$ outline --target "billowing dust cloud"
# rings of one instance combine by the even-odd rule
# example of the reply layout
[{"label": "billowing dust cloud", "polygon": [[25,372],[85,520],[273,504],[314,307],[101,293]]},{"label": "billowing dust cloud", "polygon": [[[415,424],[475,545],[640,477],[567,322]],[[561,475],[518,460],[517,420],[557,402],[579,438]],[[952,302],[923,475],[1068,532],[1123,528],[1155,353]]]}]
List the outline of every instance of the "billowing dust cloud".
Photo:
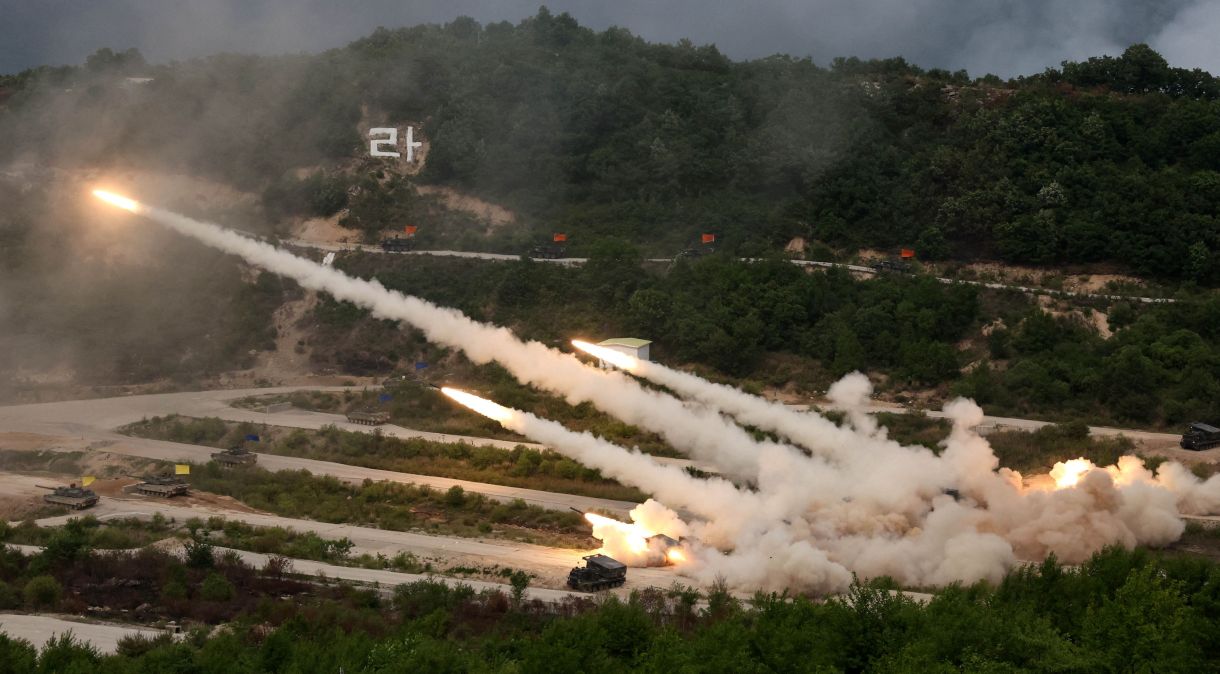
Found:
[{"label": "billowing dust cloud", "polygon": [[[108,201],[311,288],[370,309],[376,316],[410,323],[438,343],[463,350],[475,362],[497,361],[523,382],[563,395],[570,403],[587,401],[624,421],[657,432],[677,448],[718,468],[722,476],[703,479],[586,433],[452,389],[444,392],[459,402],[614,479],[651,494],[654,499],[632,511],[632,524],[589,517],[606,550],[632,564],[676,563],[682,573],[704,584],[720,578],[743,590],[843,591],[855,574],[863,578],[887,575],[908,586],[998,580],[1019,560],[1038,560],[1051,553],[1068,563],[1080,562],[1106,545],[1161,545],[1177,539],[1185,528],[1178,515],[1220,512],[1220,477],[1202,482],[1179,464],[1167,463],[1151,473],[1137,457],[1125,457],[1114,466],[1097,467],[1083,460],[1067,461],[1048,474],[1027,477],[1000,466],[987,441],[975,432],[983,417],[980,407],[962,398],[944,407],[954,426],[940,453],[891,441],[862,407],[872,389],[864,375],[850,375],[830,389],[831,401],[847,415],[841,426],[818,414],[797,412],[727,386],[580,342],[577,346],[615,366],[662,385],[682,398],[648,389],[621,372],[601,370],[536,342],[522,342],[506,329],[478,323],[455,310],[439,307],[218,227],[118,197]],[[775,432],[781,442],[757,442],[738,423]],[[659,534],[682,542],[677,547],[657,543]]]}]

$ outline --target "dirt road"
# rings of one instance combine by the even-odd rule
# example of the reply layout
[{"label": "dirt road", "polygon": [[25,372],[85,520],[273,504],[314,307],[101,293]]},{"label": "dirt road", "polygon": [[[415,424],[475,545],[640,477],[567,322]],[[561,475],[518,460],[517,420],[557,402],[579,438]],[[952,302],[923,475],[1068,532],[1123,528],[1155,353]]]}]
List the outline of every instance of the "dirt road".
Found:
[{"label": "dirt road", "polygon": [[[87,514],[102,520],[131,517],[150,518],[156,513],[179,522],[192,518],[220,517],[262,527],[281,527],[303,532],[308,531],[330,540],[347,538],[353,542],[353,554],[381,554],[392,557],[400,552],[408,552],[425,561],[433,560],[443,566],[467,566],[479,568],[495,564],[508,568],[522,569],[538,575],[536,586],[555,589],[563,588],[569,569],[581,563],[581,556],[592,552],[588,550],[553,548],[516,542],[439,536],[342,524],[333,524],[254,513],[243,513],[215,507],[185,507],[158,500],[106,498],[90,510],[35,521],[39,526],[60,526],[72,518]],[[652,586],[667,587],[681,578],[673,567],[631,569],[624,591]]]},{"label": "dirt road", "polygon": [[[21,433],[24,442],[31,433],[66,439],[61,445],[62,449],[103,449],[108,452],[159,460],[206,463],[216,448],[131,437],[116,433],[113,429],[145,418],[173,413],[195,417],[212,416],[228,420],[317,429],[330,423],[351,431],[370,432],[369,427],[348,423],[342,416],[293,410],[269,414],[231,407],[229,401],[251,395],[309,390],[343,391],[344,387],[283,387],[275,388],[160,394],[0,407],[0,433]],[[523,500],[527,503],[550,509],[563,510],[573,507],[582,510],[600,509],[624,513],[634,507],[635,503],[437,477],[366,468],[331,462],[265,454],[259,454],[259,465],[271,470],[304,470],[356,483],[369,479],[426,485],[444,491],[454,486],[501,501]],[[518,443],[481,438],[430,433],[397,427],[384,427],[387,435],[513,447]]]},{"label": "dirt road", "polygon": [[0,613],[0,631],[11,637],[26,640],[41,650],[52,637],[69,632],[78,640],[91,644],[101,652],[107,654],[116,652],[118,642],[125,636],[142,634],[152,637],[164,633],[159,630],[149,628],[110,623],[83,622],[76,619],[46,615]]}]

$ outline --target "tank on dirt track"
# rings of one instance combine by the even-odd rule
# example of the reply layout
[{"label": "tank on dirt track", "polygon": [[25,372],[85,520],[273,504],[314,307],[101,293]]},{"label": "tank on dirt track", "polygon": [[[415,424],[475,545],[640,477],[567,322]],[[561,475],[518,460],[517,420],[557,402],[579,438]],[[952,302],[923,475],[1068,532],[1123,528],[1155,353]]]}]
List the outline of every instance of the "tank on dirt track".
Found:
[{"label": "tank on dirt track", "polygon": [[364,410],[351,412],[346,415],[349,422],[366,425],[377,426],[387,423],[389,420],[389,413],[384,411]]},{"label": "tank on dirt track", "polygon": [[99,498],[93,490],[79,487],[74,483],[67,487],[49,487],[38,485],[44,489],[50,489],[52,493],[44,495],[44,501],[51,504],[65,506],[69,508],[78,510],[88,508],[98,504]]},{"label": "tank on dirt track", "polygon": [[226,466],[237,466],[252,465],[257,462],[257,454],[241,446],[236,446],[229,449],[211,454],[211,459],[219,464]]},{"label": "tank on dirt track", "polygon": [[153,475],[142,478],[143,482],[138,483],[134,488],[137,493],[165,498],[177,496],[189,494],[189,483],[180,476],[172,475]]}]

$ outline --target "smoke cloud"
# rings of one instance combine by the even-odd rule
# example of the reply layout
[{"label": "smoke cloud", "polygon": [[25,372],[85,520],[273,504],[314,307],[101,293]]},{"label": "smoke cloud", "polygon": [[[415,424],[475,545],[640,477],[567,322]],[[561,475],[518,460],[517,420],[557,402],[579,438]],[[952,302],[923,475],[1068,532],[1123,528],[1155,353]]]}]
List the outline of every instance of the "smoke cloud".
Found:
[{"label": "smoke cloud", "polygon": [[[437,342],[460,348],[478,363],[496,359],[523,381],[564,394],[571,402],[589,400],[610,413],[655,431],[733,476],[749,477],[749,487],[721,478],[702,479],[587,433],[576,433],[555,422],[448,389],[445,393],[508,427],[656,498],[633,511],[633,524],[593,521],[608,549],[635,564],[655,564],[657,549],[639,542],[642,533],[683,537],[682,573],[704,584],[721,577],[740,589],[840,592],[853,577],[889,576],[906,585],[940,585],[953,582],[997,581],[1020,560],[1038,560],[1052,553],[1066,563],[1080,563],[1105,546],[1163,545],[1177,539],[1185,528],[1178,513],[1204,514],[1220,511],[1220,477],[1201,482],[1179,464],[1166,463],[1153,474],[1137,457],[1125,457],[1113,466],[1097,467],[1080,458],[1062,463],[1048,475],[1026,476],[1000,467],[990,445],[974,430],[984,417],[980,407],[961,398],[944,407],[954,426],[940,453],[893,442],[862,410],[872,388],[861,374],[850,375],[831,388],[830,398],[849,414],[842,427],[817,414],[798,414],[774,403],[652,363],[631,369],[691,399],[689,403],[646,389],[622,373],[598,370],[538,343],[523,343],[506,330],[475,322],[458,312],[392,291],[218,227],[155,208],[137,206],[133,209],[168,227],[310,287],[372,309],[376,315],[414,324]],[[757,442],[717,410],[746,423],[774,431],[810,450],[809,454],[778,442]]]}]

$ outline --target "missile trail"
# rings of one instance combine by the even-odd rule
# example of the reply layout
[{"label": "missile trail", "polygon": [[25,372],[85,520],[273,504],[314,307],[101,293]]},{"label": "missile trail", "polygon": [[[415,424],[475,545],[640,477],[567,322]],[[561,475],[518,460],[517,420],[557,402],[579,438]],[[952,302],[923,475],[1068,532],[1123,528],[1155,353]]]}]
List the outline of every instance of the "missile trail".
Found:
[{"label": "missile trail", "polygon": [[623,421],[652,430],[694,458],[713,463],[729,475],[751,480],[759,476],[760,462],[768,457],[783,457],[790,463],[802,454],[791,447],[772,442],[760,442],[715,410],[687,405],[670,395],[645,389],[624,374],[586,366],[576,358],[535,341],[523,342],[507,329],[474,321],[457,310],[437,306],[422,299],[385,288],[376,279],[363,280],[221,227],[101,190],[94,190],[94,195],[107,203],[144,216],[172,230],[223,251],[240,256],[249,263],[294,280],[306,288],[327,292],[336,298],[368,308],[379,317],[405,322],[423,331],[431,341],[463,350],[474,363],[499,362],[519,380],[564,396],[570,404],[587,401]]}]

